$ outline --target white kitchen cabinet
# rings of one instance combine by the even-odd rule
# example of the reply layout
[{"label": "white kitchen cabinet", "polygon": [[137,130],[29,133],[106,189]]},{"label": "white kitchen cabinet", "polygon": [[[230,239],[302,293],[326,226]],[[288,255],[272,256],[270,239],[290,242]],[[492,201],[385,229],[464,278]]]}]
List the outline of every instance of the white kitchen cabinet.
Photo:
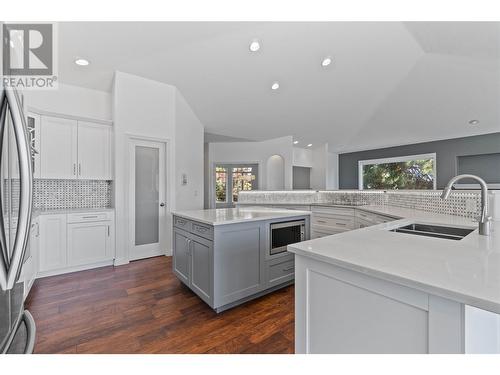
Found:
[{"label": "white kitchen cabinet", "polygon": [[37,274],[38,270],[39,244],[39,225],[38,220],[36,217],[32,222],[30,230],[29,239],[24,258],[23,265],[19,280],[19,281],[24,283],[24,299],[26,299],[32,286]]},{"label": "white kitchen cabinet", "polygon": [[67,222],[65,214],[52,214],[48,215],[41,215],[39,218],[40,231],[39,246],[39,270],[41,273],[58,269],[65,267],[67,264],[66,242],[67,238]]},{"label": "white kitchen cabinet", "polygon": [[111,127],[90,122],[78,121],[78,178],[85,179],[93,179],[108,180],[112,179],[111,172]]},{"label": "white kitchen cabinet", "polygon": [[[110,126],[92,122],[41,115],[41,121],[39,143],[40,174],[34,177],[65,179],[79,179],[112,180],[111,156],[112,130]],[[34,116],[32,122],[36,121]]]},{"label": "white kitchen cabinet", "polygon": [[41,169],[41,178],[48,178],[73,179],[77,178],[77,149],[78,145],[77,141],[78,125],[76,120],[66,119],[57,117],[41,116],[41,147],[40,151]]},{"label": "white kitchen cabinet", "polygon": [[114,236],[114,215],[112,211],[106,210],[98,212],[94,211],[63,214],[49,214],[40,216],[40,235],[39,239],[40,247],[40,258],[39,277],[49,276],[109,265],[113,263],[115,253]]},{"label": "white kitchen cabinet", "polygon": [[112,225],[110,221],[104,221],[102,222],[78,223],[68,224],[68,237],[67,244],[68,266],[76,266],[101,262],[113,258],[111,247],[111,227]]}]

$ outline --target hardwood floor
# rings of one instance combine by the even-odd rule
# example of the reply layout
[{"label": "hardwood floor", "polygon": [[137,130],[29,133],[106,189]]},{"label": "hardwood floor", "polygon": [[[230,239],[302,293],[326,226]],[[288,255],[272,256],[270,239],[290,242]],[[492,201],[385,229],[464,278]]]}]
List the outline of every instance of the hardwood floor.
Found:
[{"label": "hardwood floor", "polygon": [[36,281],[27,302],[27,307],[34,316],[37,326],[36,353],[294,353],[294,288],[290,286],[217,315],[191,291],[177,280],[171,270],[171,257],[158,257],[134,262],[120,267],[109,267],[40,279]]}]

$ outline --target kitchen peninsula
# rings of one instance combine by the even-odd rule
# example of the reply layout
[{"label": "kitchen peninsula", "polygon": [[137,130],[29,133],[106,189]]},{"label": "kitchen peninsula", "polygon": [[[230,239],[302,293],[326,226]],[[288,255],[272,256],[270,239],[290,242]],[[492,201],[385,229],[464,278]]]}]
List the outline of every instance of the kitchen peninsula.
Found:
[{"label": "kitchen peninsula", "polygon": [[310,238],[310,212],[260,207],[237,208],[179,211],[174,213],[173,222],[173,271],[179,279],[217,312],[220,312],[249,300],[268,293],[294,282],[294,256],[286,251],[286,245]]},{"label": "kitchen peninsula", "polygon": [[[441,192],[361,192],[299,192],[279,193],[255,192],[242,195],[243,201],[255,204],[260,202],[268,205],[297,208],[309,206],[312,212],[312,231],[324,224],[317,222],[324,221],[332,232],[338,223],[348,223],[345,229],[335,234],[288,246],[288,251],[295,253],[295,353],[500,353],[500,222],[494,220],[492,236],[481,236],[473,219],[477,214],[471,201],[480,197],[477,191],[454,191],[452,195],[453,203],[448,205],[439,198]],[[456,234],[449,236],[412,234],[402,229],[415,224]],[[387,219],[364,227],[355,226],[362,214],[381,216]],[[490,199],[495,207],[494,196],[492,192]],[[404,207],[410,201],[415,207]],[[397,196],[406,196],[400,201]],[[343,214],[344,222],[339,221]]]}]

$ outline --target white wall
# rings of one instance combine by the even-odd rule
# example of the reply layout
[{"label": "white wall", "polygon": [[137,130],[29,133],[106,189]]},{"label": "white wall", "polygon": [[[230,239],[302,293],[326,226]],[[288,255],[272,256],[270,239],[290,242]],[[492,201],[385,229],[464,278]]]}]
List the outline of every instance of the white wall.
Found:
[{"label": "white wall", "polygon": [[[202,208],[202,199],[189,195],[196,190],[200,196],[203,191],[202,173],[203,169],[203,127],[191,112],[184,98],[177,98],[177,89],[173,86],[121,72],[115,72],[113,87],[113,115],[115,135],[114,159],[115,169],[114,195],[116,215],[116,264],[128,262],[128,182],[129,167],[128,156],[128,137],[132,135],[159,139],[167,141],[169,145],[167,152],[167,167],[169,171],[167,178],[167,211],[185,208]],[[181,172],[185,172],[192,177],[189,183],[178,192]],[[167,250],[171,251],[171,215],[167,214]],[[179,168],[174,168],[177,164],[176,155],[187,158],[179,163]],[[193,157],[186,156],[189,152],[194,153]],[[193,176],[199,173],[199,178]],[[178,130],[178,139],[175,137]]]},{"label": "white wall", "polygon": [[312,149],[311,187],[311,189],[320,190],[331,190],[338,189],[338,154],[331,153],[329,150],[328,144],[325,144]]},{"label": "white wall", "polygon": [[300,148],[298,147],[294,147],[293,150],[293,164],[294,166],[305,167],[312,167],[313,165],[313,153],[311,149]]},{"label": "white wall", "polygon": [[[177,186],[175,190],[175,200],[176,208],[189,209],[198,209],[203,207],[204,193],[203,195],[204,177],[204,127],[192,110],[180,92],[176,89],[175,124],[175,167],[176,169],[174,182]],[[181,184],[182,174],[186,174],[188,182],[185,186]]]},{"label": "white wall", "polygon": [[108,120],[112,119],[112,95],[107,92],[95,90],[59,83],[57,90],[27,90],[23,91],[27,106],[42,110],[59,113],[104,120]]},{"label": "white wall", "polygon": [[287,136],[260,142],[238,142],[216,143],[209,143],[208,158],[209,156],[208,171],[208,186],[204,187],[208,189],[209,207],[213,207],[214,202],[212,202],[214,181],[213,169],[215,163],[257,163],[259,166],[259,189],[264,190],[268,189],[267,178],[267,160],[274,155],[280,155],[284,161],[284,189],[288,190],[292,190],[292,182],[293,150],[292,142],[293,140],[291,136]]}]

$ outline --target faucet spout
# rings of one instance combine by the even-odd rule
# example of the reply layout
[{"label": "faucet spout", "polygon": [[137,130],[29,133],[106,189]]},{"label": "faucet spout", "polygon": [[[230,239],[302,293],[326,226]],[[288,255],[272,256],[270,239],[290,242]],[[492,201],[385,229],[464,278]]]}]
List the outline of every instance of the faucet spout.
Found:
[{"label": "faucet spout", "polygon": [[481,178],[477,176],[469,174],[462,174],[454,177],[450,180],[442,192],[441,197],[444,200],[448,199],[451,193],[453,185],[458,181],[465,178],[477,180],[480,185],[481,189],[481,215],[479,219],[479,234],[489,236],[491,231],[491,217],[488,216],[488,188],[486,182]]}]

